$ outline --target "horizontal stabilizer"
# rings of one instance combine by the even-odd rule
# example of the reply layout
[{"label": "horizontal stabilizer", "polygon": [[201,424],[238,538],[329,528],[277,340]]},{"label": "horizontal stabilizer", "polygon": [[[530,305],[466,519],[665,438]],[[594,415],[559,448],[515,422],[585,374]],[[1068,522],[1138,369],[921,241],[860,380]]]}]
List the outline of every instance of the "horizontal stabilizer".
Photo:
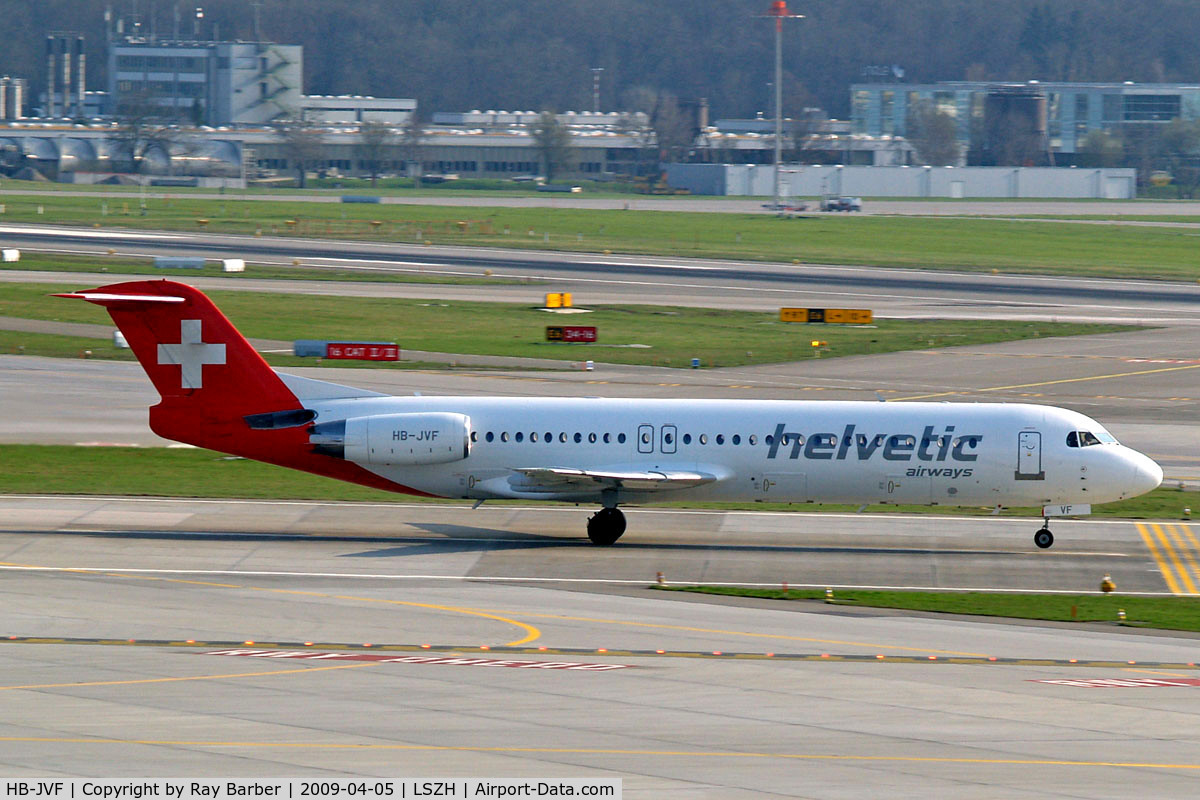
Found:
[{"label": "horizontal stabilizer", "polygon": [[149,295],[117,294],[97,292],[74,292],[70,293],[56,293],[51,296],[74,299],[81,299],[98,304],[103,305],[114,303],[185,303],[185,297],[165,295]]}]

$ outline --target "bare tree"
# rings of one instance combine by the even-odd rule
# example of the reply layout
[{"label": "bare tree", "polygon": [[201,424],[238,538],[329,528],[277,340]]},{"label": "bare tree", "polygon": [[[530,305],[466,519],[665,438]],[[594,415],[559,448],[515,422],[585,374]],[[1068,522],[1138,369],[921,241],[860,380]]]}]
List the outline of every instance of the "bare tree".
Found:
[{"label": "bare tree", "polygon": [[626,93],[626,105],[636,111],[644,112],[648,120],[649,128],[653,133],[657,160],[652,169],[657,172],[659,162],[681,160],[693,145],[696,132],[693,118],[681,106],[676,96],[668,92],[643,86],[633,88]]},{"label": "bare tree", "polygon": [[1193,199],[1200,188],[1200,121],[1179,119],[1175,119],[1164,125],[1156,127],[1159,143],[1159,155],[1157,160],[1170,174],[1180,199]]},{"label": "bare tree", "polygon": [[376,121],[366,121],[359,126],[358,140],[355,146],[356,155],[366,168],[370,177],[372,187],[375,187],[388,153],[398,140],[391,127],[385,123]]},{"label": "bare tree", "polygon": [[929,100],[921,100],[910,109],[906,125],[906,138],[913,147],[920,162],[925,165],[936,166],[958,165],[961,151],[957,138],[957,123],[954,117],[941,111]]},{"label": "bare tree", "polygon": [[644,112],[622,114],[615,123],[616,132],[629,137],[636,154],[635,174],[642,175],[647,171],[642,166],[648,161],[654,161],[654,169],[657,170],[655,146],[656,139],[653,128],[649,124],[649,117]]},{"label": "bare tree", "polygon": [[156,149],[169,159],[172,147],[179,138],[178,129],[168,125],[164,117],[164,109],[155,103],[152,95],[143,92],[124,94],[117,109],[116,117],[118,126],[109,137],[113,147],[114,166],[123,167],[126,172],[138,174],[144,170],[147,157],[151,150]]},{"label": "bare tree", "polygon": [[281,141],[288,160],[297,173],[298,185],[301,189],[306,186],[306,174],[309,168],[322,158],[324,151],[324,143],[321,133],[306,125],[303,120],[285,119],[275,125],[275,134]]},{"label": "bare tree", "polygon": [[1125,163],[1124,142],[1120,136],[1104,130],[1094,130],[1087,134],[1077,148],[1077,161],[1079,166],[1090,167],[1118,167]]},{"label": "bare tree", "polygon": [[422,157],[423,145],[426,134],[426,122],[420,104],[413,110],[401,129],[401,146],[406,160],[411,167],[408,171],[413,179],[415,188],[420,188],[422,171]]},{"label": "bare tree", "polygon": [[547,182],[551,182],[557,173],[569,171],[572,167],[574,156],[570,132],[566,126],[560,122],[554,112],[547,110],[542,112],[531,126],[530,131],[543,166],[543,171]]}]

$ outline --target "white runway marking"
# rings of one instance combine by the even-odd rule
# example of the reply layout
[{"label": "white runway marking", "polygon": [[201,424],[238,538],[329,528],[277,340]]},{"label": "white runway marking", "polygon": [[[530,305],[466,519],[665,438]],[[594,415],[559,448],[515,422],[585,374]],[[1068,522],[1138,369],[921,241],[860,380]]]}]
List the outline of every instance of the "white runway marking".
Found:
[{"label": "white runway marking", "polygon": [[[649,586],[654,583],[653,579],[558,578],[556,577],[362,573],[238,570],[170,569],[120,568],[85,566],[53,567],[41,566],[0,565],[0,571],[27,572],[104,573],[144,575],[167,575],[241,577],[272,577],[295,578],[409,581],[510,582],[560,584],[591,584]],[[1009,593],[1059,595],[1082,594],[1081,590],[1025,589],[981,587],[955,587],[910,585],[808,584],[787,582],[790,589],[826,589],[869,591],[903,591]],[[780,588],[780,583],[689,581],[677,581],[675,585],[721,587]],[[1169,592],[1121,592],[1122,596],[1174,596]]]}]

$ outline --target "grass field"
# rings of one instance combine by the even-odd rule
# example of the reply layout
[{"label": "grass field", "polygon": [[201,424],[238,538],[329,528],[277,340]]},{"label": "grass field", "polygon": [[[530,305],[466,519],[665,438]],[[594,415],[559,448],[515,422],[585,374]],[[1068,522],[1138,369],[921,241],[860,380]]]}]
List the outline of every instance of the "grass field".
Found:
[{"label": "grass field", "polygon": [[243,233],[416,242],[431,242],[515,248],[695,256],[805,263],[869,264],[886,266],[1200,280],[1200,263],[1194,258],[1195,236],[1189,230],[1128,226],[1086,226],[1062,222],[951,218],[822,216],[780,219],[770,215],[555,208],[448,207],[411,205],[348,205],[281,201],[201,200],[184,195],[147,201],[147,215],[140,215],[137,198],[0,195],[6,206],[3,221]]},{"label": "grass field", "polygon": [[[598,326],[601,341],[594,345],[568,345],[545,343],[545,327],[563,322],[531,305],[382,298],[357,298],[229,291],[212,291],[209,296],[247,337],[282,340],[311,339],[394,341],[406,349],[459,353],[683,367],[698,357],[704,367],[783,362],[809,358],[869,354],[1055,336],[1135,330],[1131,327],[1099,324],[939,320],[881,320],[874,326],[819,326],[779,322],[776,314],[659,306],[593,306],[594,313],[570,318],[572,323]],[[0,316],[108,324],[109,316],[98,306],[49,297],[50,293],[64,291],[61,285],[0,283]],[[813,340],[827,343],[814,349]]]},{"label": "grass field", "polygon": [[[1166,597],[1144,597],[1098,594],[1058,595],[1007,593],[872,591],[837,590],[834,596],[836,605],[890,608],[934,612],[1070,622],[1118,622],[1120,608],[1126,612],[1125,626],[1191,631],[1200,631],[1200,598]],[[824,590],[781,590],[734,587],[688,586],[666,586],[664,590],[731,596],[777,599],[787,601],[824,599]]]},{"label": "grass field", "polygon": [[[5,445],[0,445],[0,494],[29,494],[139,495],[173,497],[303,499],[338,501],[413,502],[463,502],[452,500],[432,500],[400,495],[242,459],[229,459],[211,451],[195,449],[118,447],[82,447],[59,445]],[[1142,497],[1094,507],[1094,516],[1118,518],[1178,518],[1183,505],[1195,505],[1196,493],[1160,488]],[[853,511],[857,507],[810,504],[732,503],[666,504],[661,506],[734,510],[814,512],[825,511]],[[992,509],[976,508],[905,506],[873,506],[866,512],[989,515]],[[1005,509],[1004,516],[1034,516],[1039,509]],[[529,501],[513,501],[528,506]]]}]

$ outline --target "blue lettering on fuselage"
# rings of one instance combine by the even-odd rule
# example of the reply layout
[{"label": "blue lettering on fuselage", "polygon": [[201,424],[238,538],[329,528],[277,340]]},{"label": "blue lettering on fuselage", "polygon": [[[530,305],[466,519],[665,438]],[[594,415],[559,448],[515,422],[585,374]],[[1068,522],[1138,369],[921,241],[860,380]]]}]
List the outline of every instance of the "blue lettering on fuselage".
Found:
[{"label": "blue lettering on fuselage", "polygon": [[789,447],[786,458],[797,459],[803,454],[804,458],[818,460],[870,460],[878,450],[883,461],[913,461],[941,462],[948,460],[972,462],[978,459],[977,449],[984,438],[981,434],[955,434],[955,426],[949,425],[939,434],[934,426],[926,425],[920,436],[910,433],[884,433],[866,434],[857,432],[855,423],[846,425],[841,436],[830,432],[818,432],[807,436],[787,431],[785,423],[778,423],[769,441],[767,459],[777,459],[782,448]]}]

